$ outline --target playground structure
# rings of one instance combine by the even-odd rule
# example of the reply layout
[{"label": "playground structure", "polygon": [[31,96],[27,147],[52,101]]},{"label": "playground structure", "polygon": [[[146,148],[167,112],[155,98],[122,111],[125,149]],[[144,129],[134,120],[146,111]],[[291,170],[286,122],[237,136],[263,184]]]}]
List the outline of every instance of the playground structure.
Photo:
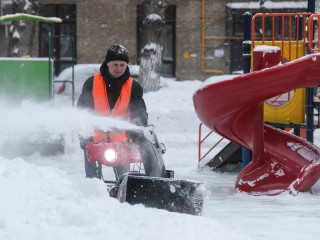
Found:
[{"label": "playground structure", "polygon": [[[252,162],[242,170],[236,182],[236,188],[241,191],[257,194],[275,194],[285,191],[296,193],[300,191],[306,191],[320,179],[320,150],[312,144],[313,140],[314,118],[313,87],[318,86],[320,82],[319,74],[320,70],[320,55],[305,56],[307,52],[319,52],[318,48],[314,46],[313,36],[319,27],[318,14],[302,13],[292,14],[256,14],[250,22],[252,30],[251,34],[250,55],[253,59],[248,58],[251,64],[251,73],[245,74],[228,81],[209,85],[197,91],[194,96],[194,103],[196,111],[202,123],[217,133],[238,145],[232,148],[238,150],[241,146],[252,150]],[[199,125],[199,161],[205,158],[215,145],[202,156],[201,145],[208,136],[201,138],[202,124]],[[275,127],[283,129],[293,128],[295,134],[300,135],[300,128],[305,128],[307,132],[306,140]],[[218,153],[214,160],[224,157],[234,156],[231,150]],[[254,29],[258,24],[262,33],[260,38],[256,37]],[[280,51],[261,50],[266,45],[271,46]],[[265,22],[269,22],[271,29],[265,27]],[[228,92],[228,96],[222,96],[221,92]],[[211,167],[219,166],[211,162]],[[304,49],[308,43],[308,50]],[[308,30],[308,37],[306,30],[306,26]]]},{"label": "playground structure", "polygon": [[[271,14],[264,14],[258,13],[252,18],[251,25],[251,29],[262,28],[261,36],[255,36],[254,31],[252,31],[252,46],[251,48],[253,52],[252,71],[256,71],[288,62],[298,59],[306,55],[307,34],[304,26],[307,26],[307,21],[310,14],[308,13],[293,13],[281,14],[277,13]],[[273,98],[264,102],[264,121],[274,126],[281,127],[279,128],[291,127],[295,128],[298,135],[306,120],[306,90],[304,87],[293,91]],[[279,51],[271,53],[257,50],[262,45],[278,47]],[[267,34],[266,21],[271,25],[271,37],[266,36]],[[313,142],[313,135],[308,140]],[[310,114],[307,118],[312,117]],[[268,56],[260,56],[264,55],[268,54]]]}]

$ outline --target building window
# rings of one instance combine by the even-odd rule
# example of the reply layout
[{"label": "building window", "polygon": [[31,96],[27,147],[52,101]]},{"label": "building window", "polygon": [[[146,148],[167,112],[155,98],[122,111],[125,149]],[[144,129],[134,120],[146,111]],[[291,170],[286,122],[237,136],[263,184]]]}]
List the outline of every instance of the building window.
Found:
[{"label": "building window", "polygon": [[[39,53],[40,57],[48,57],[50,51],[52,51],[53,56],[55,63],[55,74],[58,75],[61,71],[75,63],[76,55],[76,5],[63,4],[59,5],[49,4],[40,7],[40,15],[47,17],[57,17],[62,19],[62,23],[52,24],[40,23],[39,38]],[[52,40],[53,41],[52,48],[53,49],[49,48],[48,33],[51,32],[53,37]]]}]

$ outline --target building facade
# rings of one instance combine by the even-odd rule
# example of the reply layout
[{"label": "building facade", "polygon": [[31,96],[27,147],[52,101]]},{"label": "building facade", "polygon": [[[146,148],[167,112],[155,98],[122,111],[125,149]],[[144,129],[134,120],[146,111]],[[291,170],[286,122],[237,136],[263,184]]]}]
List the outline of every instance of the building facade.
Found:
[{"label": "building facade", "polygon": [[[307,1],[277,1],[213,0],[169,0],[169,6],[166,13],[162,75],[168,77],[172,77],[178,80],[203,80],[213,75],[220,74],[228,74],[242,69],[243,14],[248,11],[252,14],[259,12],[307,12]],[[39,15],[50,17],[58,17],[62,19],[63,23],[50,25],[41,23],[37,24],[36,37],[32,57],[43,57],[48,56],[48,31],[53,31],[55,37],[53,43],[53,53],[55,57],[56,75],[74,62],[79,63],[101,63],[104,59],[107,49],[116,42],[125,46],[129,51],[130,64],[139,64],[140,35],[143,25],[141,18],[142,13],[141,6],[143,0],[38,0],[40,6]],[[0,57],[6,57],[7,39],[9,28],[9,23],[0,23]],[[11,0],[1,0],[1,15],[10,14],[10,9]]]}]

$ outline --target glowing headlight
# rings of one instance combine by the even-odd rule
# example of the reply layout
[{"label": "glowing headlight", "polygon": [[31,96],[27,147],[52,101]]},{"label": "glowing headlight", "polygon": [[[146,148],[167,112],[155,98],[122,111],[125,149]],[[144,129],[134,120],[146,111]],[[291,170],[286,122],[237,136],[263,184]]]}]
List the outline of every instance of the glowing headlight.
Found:
[{"label": "glowing headlight", "polygon": [[105,151],[104,156],[106,160],[110,162],[114,162],[117,158],[117,154],[115,150],[113,149],[109,149]]}]

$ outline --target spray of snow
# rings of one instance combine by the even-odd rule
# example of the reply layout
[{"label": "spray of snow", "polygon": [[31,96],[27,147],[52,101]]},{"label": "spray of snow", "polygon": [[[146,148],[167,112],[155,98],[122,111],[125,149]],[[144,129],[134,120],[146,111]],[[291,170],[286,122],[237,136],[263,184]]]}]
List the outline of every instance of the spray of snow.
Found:
[{"label": "spray of snow", "polygon": [[94,128],[100,129],[104,131],[108,131],[113,129],[134,130],[138,130],[138,127],[120,119],[101,117],[90,112],[71,107],[59,108],[54,108],[48,104],[37,104],[29,102],[24,102],[18,107],[6,106],[0,105],[0,115],[2,116],[0,120],[0,131],[2,134],[1,141],[16,140],[27,137],[28,139],[37,138],[42,133],[46,133],[53,138],[62,134],[72,134],[76,133],[86,137],[91,135]]}]

